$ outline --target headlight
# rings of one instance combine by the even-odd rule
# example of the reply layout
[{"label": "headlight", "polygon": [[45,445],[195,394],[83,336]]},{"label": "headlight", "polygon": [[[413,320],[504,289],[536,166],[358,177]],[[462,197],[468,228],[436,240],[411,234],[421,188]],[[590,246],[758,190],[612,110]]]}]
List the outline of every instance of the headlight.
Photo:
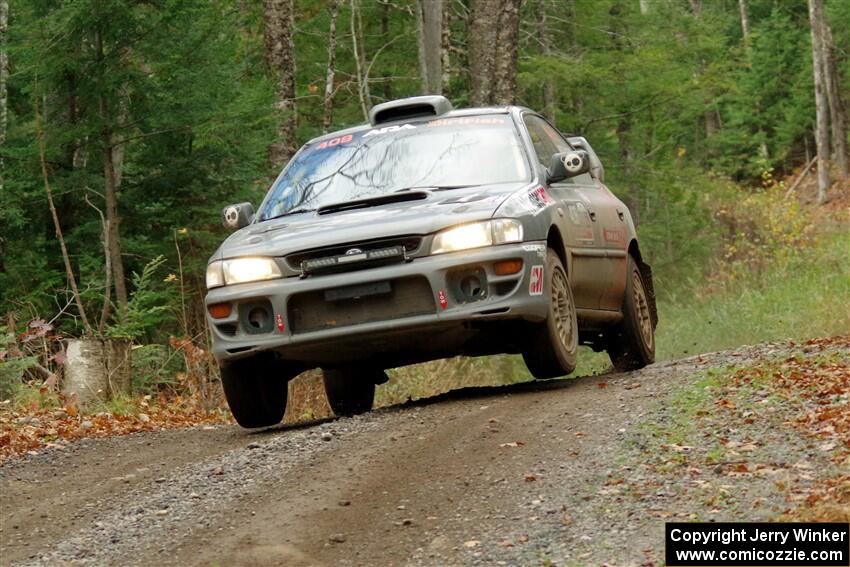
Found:
[{"label": "headlight", "polygon": [[249,257],[213,262],[208,266],[206,276],[207,289],[219,286],[272,279],[283,276],[273,258]]},{"label": "headlight", "polygon": [[222,267],[223,262],[219,261],[214,261],[208,265],[206,272],[206,284],[207,290],[225,285]]},{"label": "headlight", "polygon": [[444,230],[436,234],[432,243],[431,254],[437,254],[512,242],[520,242],[523,236],[521,223],[512,219],[495,219],[497,220],[466,224]]}]

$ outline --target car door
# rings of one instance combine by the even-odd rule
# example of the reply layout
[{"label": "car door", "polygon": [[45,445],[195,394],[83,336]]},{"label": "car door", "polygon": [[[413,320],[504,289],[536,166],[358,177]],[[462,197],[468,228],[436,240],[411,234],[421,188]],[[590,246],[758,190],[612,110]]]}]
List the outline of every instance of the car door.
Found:
[{"label": "car door", "polygon": [[[586,180],[576,177],[549,184],[550,195],[559,202],[557,223],[565,242],[570,261],[569,274],[577,309],[599,309],[610,273],[610,265],[606,258],[598,195],[591,190],[592,177]],[[545,168],[549,167],[552,155],[572,149],[563,137],[540,116],[527,112],[523,118],[539,163]]]}]

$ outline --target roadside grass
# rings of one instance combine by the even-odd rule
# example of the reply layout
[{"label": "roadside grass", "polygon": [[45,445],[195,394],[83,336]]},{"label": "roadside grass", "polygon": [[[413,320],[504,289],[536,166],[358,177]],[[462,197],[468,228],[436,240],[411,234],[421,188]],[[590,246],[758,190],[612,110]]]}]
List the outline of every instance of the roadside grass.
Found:
[{"label": "roadside grass", "polygon": [[744,344],[755,344],[768,341],[840,335],[850,332],[850,232],[846,230],[820,235],[809,248],[798,250],[788,259],[771,263],[759,273],[740,272],[734,279],[726,280],[723,289],[702,295],[698,281],[691,284],[696,293],[687,289],[669,294],[667,299],[659,304],[660,320],[657,332],[659,360],[675,358],[719,350]]},{"label": "roadside grass", "polygon": [[[850,353],[850,336],[771,345],[757,359],[698,372],[696,380],[683,385],[625,439],[618,463],[630,472],[638,493],[645,493],[649,486],[668,486],[668,492],[676,492],[679,504],[699,502],[700,506],[687,505],[687,512],[701,516],[751,514],[758,507],[757,516],[788,520],[843,521],[850,519]],[[768,508],[761,507],[764,502],[773,502]]]},{"label": "roadside grass", "polygon": [[[731,372],[727,367],[706,370],[700,379],[688,387],[680,390],[667,401],[663,410],[666,420],[645,421],[637,427],[637,436],[626,443],[632,447],[658,446],[661,450],[658,455],[662,457],[657,468],[663,472],[669,472],[688,462],[689,454],[698,441],[700,419],[710,413],[716,393],[723,384],[724,378]],[[708,451],[707,459],[714,462],[723,461],[724,453],[723,448],[717,444]]]}]

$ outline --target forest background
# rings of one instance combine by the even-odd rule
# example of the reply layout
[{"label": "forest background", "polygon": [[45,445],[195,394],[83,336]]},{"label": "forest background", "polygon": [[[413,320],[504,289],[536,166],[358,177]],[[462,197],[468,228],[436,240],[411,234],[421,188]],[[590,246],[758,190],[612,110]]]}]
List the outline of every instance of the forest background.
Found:
[{"label": "forest background", "polygon": [[[221,403],[203,315],[205,262],[226,233],[220,225],[220,209],[231,202],[260,201],[269,184],[299,145],[322,132],[361,123],[372,104],[427,92],[445,94],[457,106],[517,103],[544,112],[564,133],[586,135],[606,165],[606,184],[628,203],[636,219],[641,246],[654,269],[660,307],[659,358],[678,357],[744,343],[847,333],[850,328],[850,237],[848,229],[847,103],[850,81],[850,2],[837,0],[248,0],[0,0],[0,393],[6,408],[64,404],[53,392],[65,358],[63,338],[93,335],[128,337],[133,341],[133,397],[112,402],[109,411],[130,413],[149,406],[150,397],[175,406],[214,408]],[[435,362],[396,371],[378,395],[383,404],[466,385],[511,382],[529,378],[512,356]],[[309,389],[289,413],[315,415],[320,404]],[[606,357],[584,353],[579,374],[605,369]]]}]

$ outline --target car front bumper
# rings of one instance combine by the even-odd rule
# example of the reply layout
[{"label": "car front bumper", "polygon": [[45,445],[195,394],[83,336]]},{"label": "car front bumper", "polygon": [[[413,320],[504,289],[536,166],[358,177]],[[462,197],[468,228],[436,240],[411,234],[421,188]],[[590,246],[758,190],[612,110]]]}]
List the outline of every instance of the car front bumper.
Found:
[{"label": "car front bumper", "polygon": [[[388,351],[415,348],[452,354],[453,345],[465,336],[458,331],[473,322],[510,319],[540,321],[545,319],[548,307],[542,284],[546,255],[546,242],[524,242],[416,258],[407,262],[341,273],[298,278],[294,277],[226,286],[209,290],[205,300],[207,306],[223,303],[232,305],[231,315],[216,319],[206,312],[212,336],[213,353],[220,363],[269,350],[277,351],[284,359],[303,361],[309,366],[329,364],[348,358],[367,358]],[[522,260],[522,268],[514,275],[496,275],[494,265],[504,260]],[[262,319],[272,323],[253,328],[247,314],[258,308],[269,312]]]}]

